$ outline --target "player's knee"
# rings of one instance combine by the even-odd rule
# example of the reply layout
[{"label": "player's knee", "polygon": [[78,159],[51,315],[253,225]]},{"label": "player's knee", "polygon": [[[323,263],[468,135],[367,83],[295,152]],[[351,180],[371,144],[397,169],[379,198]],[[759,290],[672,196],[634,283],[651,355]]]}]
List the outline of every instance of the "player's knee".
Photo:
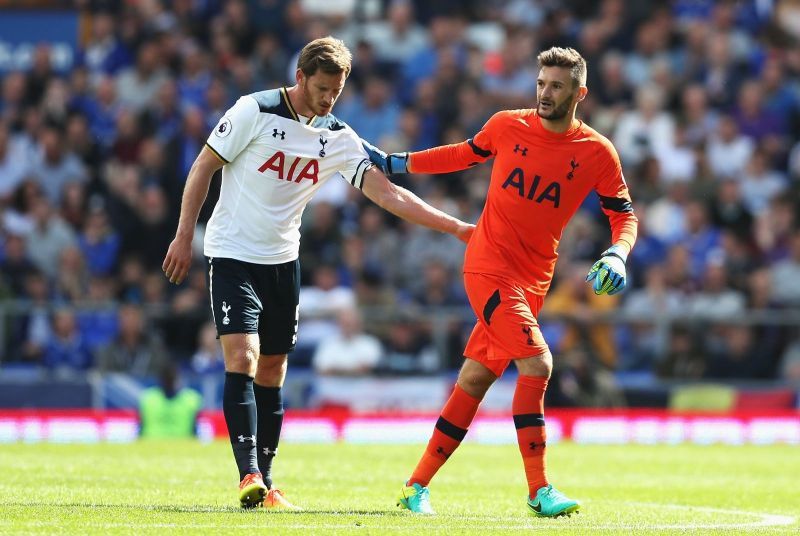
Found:
[{"label": "player's knee", "polygon": [[514,360],[520,374],[524,375],[542,377],[550,377],[552,370],[552,356],[549,350],[546,350],[538,355],[527,358]]},{"label": "player's knee", "polygon": [[458,379],[458,383],[461,388],[471,396],[482,399],[485,394],[497,378],[491,372],[479,370],[462,371]]},{"label": "player's knee", "polygon": [[255,378],[258,385],[271,386],[281,386],[285,377],[287,366],[287,357],[285,354],[272,356],[261,355],[258,360],[258,364]]},{"label": "player's knee", "polygon": [[256,367],[258,360],[258,351],[257,346],[253,344],[249,337],[241,340],[227,340],[223,341],[223,352],[226,371],[240,373],[254,376],[256,371]]}]

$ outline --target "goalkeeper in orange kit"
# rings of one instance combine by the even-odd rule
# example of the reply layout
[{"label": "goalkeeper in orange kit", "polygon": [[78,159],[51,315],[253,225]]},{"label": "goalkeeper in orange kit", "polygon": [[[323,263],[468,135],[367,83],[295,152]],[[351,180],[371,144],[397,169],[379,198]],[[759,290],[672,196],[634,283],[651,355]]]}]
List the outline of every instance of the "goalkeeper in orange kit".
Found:
[{"label": "goalkeeper in orange kit", "polygon": [[493,115],[475,137],[464,142],[411,153],[387,154],[365,143],[370,159],[386,173],[445,173],[461,170],[494,158],[485,206],[465,253],[464,280],[470,303],[478,319],[465,349],[465,360],[453,391],[441,413],[424,454],[402,490],[399,504],[415,513],[431,513],[428,483],[462,441],[486,391],[513,360],[519,372],[511,409],[529,488],[527,505],[538,516],[552,517],[576,512],[581,505],[549,485],[545,470],[546,438],[543,402],[553,359],[536,320],[552,279],[558,244],[565,226],[589,193],[594,189],[611,224],[612,243],[586,276],[597,294],[615,294],[625,287],[625,261],[635,241],[638,227],[618,156],[611,142],[575,117],[577,105],[586,97],[586,62],[575,49],[554,47],[538,55],[537,108],[502,111]]}]

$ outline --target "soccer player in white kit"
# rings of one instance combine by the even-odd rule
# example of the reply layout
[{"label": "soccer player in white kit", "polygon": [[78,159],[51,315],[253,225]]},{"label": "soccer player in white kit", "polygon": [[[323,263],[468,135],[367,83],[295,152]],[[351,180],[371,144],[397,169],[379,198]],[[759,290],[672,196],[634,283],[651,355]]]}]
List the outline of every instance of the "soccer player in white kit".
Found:
[{"label": "soccer player in white kit", "polygon": [[208,264],[208,282],[212,311],[224,354],[226,372],[223,396],[223,410],[240,476],[240,500],[242,507],[295,508],[272,483],[271,466],[277,450],[283,416],[281,389],[286,374],[287,354],[295,348],[298,321],[300,224],[303,209],[326,180],[346,180],[381,207],[406,220],[468,241],[474,227],[430,206],[408,191],[391,183],[369,159],[356,132],[330,114],[351,70],[351,54],[342,41],[328,36],[311,42],[300,51],[295,85],[242,96],[217,124],[190,170],[184,190],[178,228],[161,268],[172,283],[179,284],[187,276],[192,260],[191,244],[199,212],[206,198],[213,173],[222,167],[221,194],[206,228],[204,251]]}]

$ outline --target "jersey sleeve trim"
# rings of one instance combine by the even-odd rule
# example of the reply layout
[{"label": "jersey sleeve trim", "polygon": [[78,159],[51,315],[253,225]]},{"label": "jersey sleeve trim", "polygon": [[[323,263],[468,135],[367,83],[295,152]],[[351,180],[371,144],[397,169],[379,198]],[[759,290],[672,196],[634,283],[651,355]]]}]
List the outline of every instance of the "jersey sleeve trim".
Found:
[{"label": "jersey sleeve trim", "polygon": [[472,149],[475,154],[483,158],[487,158],[493,155],[491,151],[485,150],[479,147],[474,143],[472,137],[466,141]]},{"label": "jersey sleeve trim", "polygon": [[616,212],[625,213],[633,212],[633,208],[631,203],[628,199],[613,197],[608,197],[600,195],[599,196],[602,208]]},{"label": "jersey sleeve trim", "polygon": [[362,189],[363,185],[364,173],[375,166],[371,161],[367,159],[363,159],[358,165],[355,172],[349,181],[353,186],[360,190]]},{"label": "jersey sleeve trim", "polygon": [[206,145],[219,160],[226,164],[231,163],[223,157],[218,151],[207,142],[206,142],[205,146]]}]

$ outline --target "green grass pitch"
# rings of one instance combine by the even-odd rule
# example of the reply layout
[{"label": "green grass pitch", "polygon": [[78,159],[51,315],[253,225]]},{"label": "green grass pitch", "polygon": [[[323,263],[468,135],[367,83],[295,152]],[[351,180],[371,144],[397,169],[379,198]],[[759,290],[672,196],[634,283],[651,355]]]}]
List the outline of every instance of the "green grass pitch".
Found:
[{"label": "green grass pitch", "polygon": [[304,512],[241,511],[237,504],[235,466],[227,443],[168,442],[124,444],[71,445],[25,444],[0,445],[0,534],[256,534],[351,534],[494,534],[532,530],[571,534],[604,533],[676,534],[687,531],[698,533],[800,533],[800,457],[797,446],[592,446],[561,442],[548,448],[548,471],[552,482],[568,495],[583,501],[583,512],[569,518],[541,519],[530,516],[525,506],[526,489],[520,456],[515,446],[462,445],[430,486],[436,517],[416,517],[395,507],[396,494],[423,449],[423,445],[315,445],[283,444],[274,470],[277,483]]}]

